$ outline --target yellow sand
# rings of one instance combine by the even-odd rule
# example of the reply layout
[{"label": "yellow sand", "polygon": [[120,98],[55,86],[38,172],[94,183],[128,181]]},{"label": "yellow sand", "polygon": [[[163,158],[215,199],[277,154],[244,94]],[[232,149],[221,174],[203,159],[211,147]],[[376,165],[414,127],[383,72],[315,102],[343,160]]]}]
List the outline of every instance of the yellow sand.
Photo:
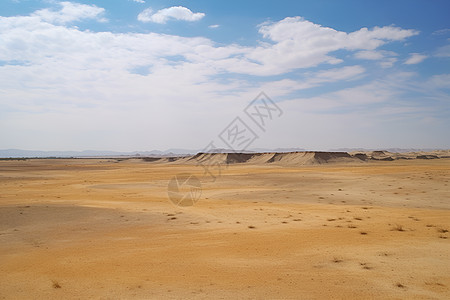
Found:
[{"label": "yellow sand", "polygon": [[[61,160],[0,161],[0,299],[150,299],[192,298],[205,299],[371,299],[450,299],[450,293],[450,187],[450,159],[384,161],[353,164],[327,164],[315,166],[291,167],[262,164],[231,165],[221,170],[223,175],[215,181],[203,176],[203,168],[194,165],[156,164],[138,160],[79,159]],[[173,176],[180,173],[192,173],[202,180],[203,195],[194,207],[181,208],[173,205],[167,198],[167,183]]]}]

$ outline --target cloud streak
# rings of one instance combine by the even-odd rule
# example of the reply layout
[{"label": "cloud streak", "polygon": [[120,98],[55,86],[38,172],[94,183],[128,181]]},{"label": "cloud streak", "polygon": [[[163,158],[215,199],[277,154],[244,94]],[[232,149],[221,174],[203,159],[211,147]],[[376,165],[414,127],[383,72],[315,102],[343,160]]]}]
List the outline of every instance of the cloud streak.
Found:
[{"label": "cloud streak", "polygon": [[416,53],[411,53],[409,58],[404,62],[404,64],[409,65],[417,64],[422,62],[423,61],[427,58],[427,56],[422,54]]}]

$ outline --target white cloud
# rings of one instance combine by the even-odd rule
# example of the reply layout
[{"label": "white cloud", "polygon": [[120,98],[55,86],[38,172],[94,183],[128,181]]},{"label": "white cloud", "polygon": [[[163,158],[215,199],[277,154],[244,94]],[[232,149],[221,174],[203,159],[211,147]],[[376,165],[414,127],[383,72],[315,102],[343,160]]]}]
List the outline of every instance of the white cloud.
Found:
[{"label": "white cloud", "polygon": [[144,22],[149,22],[151,21],[151,17],[153,13],[153,10],[151,8],[147,8],[140,13],[139,14],[137,18],[139,21]]},{"label": "white cloud", "polygon": [[364,51],[360,51],[356,52],[354,56],[359,59],[375,60],[379,60],[385,57],[380,51],[370,51],[366,50]]},{"label": "white cloud", "polygon": [[88,5],[76,3],[68,2],[59,2],[60,10],[44,9],[39,10],[31,15],[37,17],[43,21],[51,23],[60,24],[64,24],[85,19],[96,19],[100,21],[106,21],[106,19],[99,17],[104,13],[105,9],[92,5]]},{"label": "white cloud", "polygon": [[429,79],[428,84],[434,87],[441,88],[450,88],[450,74],[442,74],[440,75],[436,75],[432,76],[430,80]]},{"label": "white cloud", "polygon": [[221,26],[217,24],[213,24],[215,25],[209,25],[208,27],[213,29],[218,28]]},{"label": "white cloud", "polygon": [[[376,48],[394,40],[401,40],[418,32],[396,28],[359,29],[356,35],[324,27],[299,18],[291,18],[260,26],[259,30],[268,40],[257,46],[243,46],[235,44],[219,45],[209,39],[200,37],[185,37],[154,33],[123,33],[82,31],[65,24],[88,17],[99,18],[101,13],[64,12],[41,10],[30,16],[0,17],[0,30],[2,37],[0,44],[0,110],[2,114],[0,119],[1,147],[16,147],[57,148],[63,145],[69,149],[89,148],[127,150],[162,148],[176,146],[202,148],[263,89],[270,95],[289,97],[288,93],[341,80],[350,86],[360,81],[350,81],[367,75],[371,71],[360,66],[337,66],[325,71],[326,65],[344,62],[334,52],[338,50],[348,51],[380,51]],[[385,85],[371,85],[360,89],[346,90],[318,99],[310,108],[338,108],[341,100],[349,110],[351,105],[360,101],[358,105],[379,103],[395,99],[395,88],[384,91]],[[322,71],[312,71],[306,68],[319,65]],[[299,128],[297,121],[293,120],[289,128]],[[285,138],[292,139],[299,136],[295,132]],[[143,75],[136,74],[135,69],[144,69]],[[266,77],[282,74],[284,79]],[[252,76],[234,76],[234,73],[256,75]],[[286,73],[297,70],[295,77]],[[284,136],[281,130],[276,136]]]},{"label": "white cloud", "polygon": [[381,50],[362,50],[364,51],[359,51],[354,54],[354,57],[358,59],[373,60],[379,61],[378,64],[383,68],[389,68],[393,66],[397,60],[397,58],[393,57],[399,55],[396,53],[391,51]]},{"label": "white cloud", "polygon": [[[427,106],[427,103],[415,103],[412,101],[399,101],[402,94],[419,90],[426,94],[430,92],[426,84],[422,86],[418,82],[415,77],[416,73],[406,72],[397,72],[389,75],[382,79],[371,80],[363,84],[322,94],[323,95],[314,96],[310,98],[302,98],[298,103],[304,104],[300,109],[306,112],[316,112],[325,114],[329,114],[335,112],[339,114],[342,111],[360,112],[365,113],[376,111],[379,113],[382,111],[382,115],[394,115],[400,111],[408,112],[413,110],[419,112],[422,108],[416,106]],[[298,98],[287,102],[297,102]],[[440,83],[441,81],[446,78],[439,78]]]},{"label": "white cloud", "polygon": [[450,29],[448,28],[444,29],[438,30],[432,33],[434,35],[441,35],[450,34]]},{"label": "white cloud", "polygon": [[141,12],[138,16],[138,20],[142,22],[152,22],[161,24],[165,24],[169,20],[171,19],[187,21],[197,21],[203,18],[206,15],[203,13],[194,13],[189,9],[185,7],[179,6],[173,6],[175,7],[166,8],[159,10],[155,13],[153,13],[153,10],[149,8]]},{"label": "white cloud", "polygon": [[299,17],[284,19],[275,23],[265,23],[260,25],[259,32],[272,43],[266,43],[249,51],[243,59],[230,59],[225,63],[231,66],[228,71],[258,75],[281,74],[295,69],[313,67],[323,63],[336,64],[343,62],[339,58],[332,56],[332,52],[339,50],[373,50],[391,41],[401,41],[407,38],[419,34],[414,30],[407,30],[392,26],[382,27],[376,27],[372,29],[363,28],[357,31],[349,33],[318,25]]},{"label": "white cloud", "polygon": [[355,66],[347,66],[345,67],[332,69],[318,72],[315,76],[315,82],[321,82],[319,83],[328,82],[334,82],[342,80],[352,80],[357,78],[357,77],[365,72],[365,69],[362,67],[357,65]]},{"label": "white cloud", "polygon": [[255,89],[251,91],[256,94],[259,90],[270,91],[271,95],[275,97],[278,96],[287,95],[295,91],[303,90],[319,86],[325,83],[348,81],[356,80],[364,76],[366,70],[362,67],[357,65],[355,66],[348,66],[339,68],[335,68],[317,72],[305,73],[303,79],[294,80],[292,79],[284,79],[276,81],[272,81],[261,85],[257,85]]},{"label": "white cloud", "polygon": [[[62,26],[54,26],[29,17],[12,17],[3,19],[0,26],[3,30],[5,43],[0,46],[0,57],[29,61],[39,57],[56,59],[62,56],[69,56],[73,53],[76,62],[82,60],[83,56],[89,56],[95,66],[110,59],[111,65],[104,64],[106,68],[119,65],[129,65],[127,69],[144,65],[160,64],[166,56],[180,56],[183,60],[178,60],[177,64],[190,63],[201,65],[214,72],[227,72],[265,76],[282,74],[296,69],[312,67],[322,64],[340,64],[343,60],[330,54],[337,50],[352,50],[358,47],[366,48],[371,44],[382,45],[393,39],[400,39],[417,33],[410,30],[377,28],[370,30],[357,31],[360,40],[365,40],[358,46],[356,45],[352,33],[341,32],[312,23],[299,18],[288,18],[276,23],[260,25],[260,32],[272,41],[253,47],[245,47],[237,45],[216,46],[212,41],[205,38],[183,38],[175,36],[154,34],[123,34],[84,32]],[[389,40],[378,39],[379,35]],[[393,36],[388,36],[388,32],[393,32]],[[373,30],[383,32],[374,34]],[[364,32],[370,37],[364,37]],[[150,17],[155,15],[149,12]]]},{"label": "white cloud", "polygon": [[397,58],[391,57],[389,58],[387,58],[383,60],[379,63],[382,68],[391,68],[395,63],[396,61],[397,63]]},{"label": "white cloud", "polygon": [[[337,145],[344,147],[391,147],[395,145],[407,145],[411,147],[435,145],[441,145],[447,147],[449,140],[444,138],[449,123],[445,118],[445,114],[440,116],[440,108],[439,101],[444,102],[450,100],[448,94],[443,98],[439,95],[433,95],[433,91],[428,89],[429,83],[420,84],[414,73],[396,72],[382,78],[368,81],[364,84],[311,97],[297,98],[280,103],[286,113],[280,121],[276,130],[280,137],[273,137],[276,141],[293,136],[300,138],[296,139],[303,147],[317,149],[318,144],[325,144],[321,150],[326,150]],[[411,91],[417,92],[416,88],[424,94],[418,96],[419,100],[411,98]],[[426,120],[434,121],[425,125]],[[431,91],[431,97],[424,98],[423,95],[429,96]],[[448,101],[445,108],[449,108]]]},{"label": "white cloud", "polygon": [[[333,51],[356,47],[351,33],[341,32],[312,23],[299,18],[288,18],[276,23],[260,25],[260,32],[272,41],[256,47],[246,47],[235,45],[216,46],[211,40],[204,38],[188,38],[152,33],[144,34],[79,31],[75,28],[53,25],[36,18],[24,17],[0,18],[0,31],[4,32],[0,46],[0,61],[23,61],[31,65],[60,64],[74,70],[83,69],[100,71],[109,70],[127,71],[140,67],[145,67],[152,73],[166,69],[171,70],[176,66],[194,65],[204,70],[198,74],[218,74],[226,72],[256,75],[261,76],[282,74],[296,69],[312,67],[325,63],[336,64],[343,61],[329,54]],[[377,38],[400,39],[416,34],[414,31],[395,28],[376,28],[372,30],[362,30],[355,32],[365,42],[357,47],[367,48],[367,44],[383,44],[388,41]],[[332,75],[338,77],[363,71],[362,67],[347,67]],[[73,20],[90,14],[83,13],[66,14],[64,20]],[[96,7],[86,6],[96,12],[92,16],[99,14]],[[84,8],[80,11],[85,11],[86,5],[74,6]],[[32,15],[42,15],[42,10]],[[66,7],[72,7],[65,2]],[[369,37],[363,36],[365,32]],[[322,78],[326,77],[324,72]]]},{"label": "white cloud", "polygon": [[291,17],[275,23],[265,23],[260,26],[260,32],[265,37],[277,42],[289,40],[301,40],[307,43],[308,45],[313,44],[321,49],[326,48],[344,47],[348,49],[357,49],[372,50],[384,44],[388,41],[400,41],[404,39],[418,34],[419,32],[415,30],[406,30],[396,27],[391,26],[379,27],[375,27],[371,30],[364,28],[348,34],[344,32],[337,31],[331,28],[318,25],[299,17]]},{"label": "white cloud", "polygon": [[421,62],[427,58],[427,57],[428,56],[417,53],[411,53],[410,57],[403,63],[409,65],[416,64],[421,63]]},{"label": "white cloud", "polygon": [[131,0],[137,3],[145,4],[145,1],[143,0]]},{"label": "white cloud", "polygon": [[450,57],[450,45],[444,45],[446,46],[439,47],[436,52],[436,56],[439,57]]}]

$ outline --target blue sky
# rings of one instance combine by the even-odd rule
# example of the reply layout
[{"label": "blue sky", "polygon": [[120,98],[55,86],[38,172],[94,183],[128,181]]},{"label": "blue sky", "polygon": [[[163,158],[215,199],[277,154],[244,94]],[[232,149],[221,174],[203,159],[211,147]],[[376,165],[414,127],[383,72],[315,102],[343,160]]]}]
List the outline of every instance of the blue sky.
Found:
[{"label": "blue sky", "polygon": [[[202,149],[212,141],[222,148],[218,136],[237,116],[259,135],[250,148],[296,147],[319,150],[346,147],[387,148],[450,148],[450,22],[448,16],[450,5],[448,1],[164,1],[123,0],[107,1],[2,0],[0,4],[0,149],[14,148],[44,150],[110,150],[125,151],[179,148]],[[243,110],[262,90],[284,111],[261,131],[247,116]]]}]

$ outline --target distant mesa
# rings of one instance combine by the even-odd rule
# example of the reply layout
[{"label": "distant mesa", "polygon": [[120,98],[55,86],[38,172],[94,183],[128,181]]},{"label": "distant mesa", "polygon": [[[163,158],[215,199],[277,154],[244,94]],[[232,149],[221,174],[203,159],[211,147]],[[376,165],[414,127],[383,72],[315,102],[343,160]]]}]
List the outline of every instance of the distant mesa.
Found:
[{"label": "distant mesa", "polygon": [[201,152],[183,149],[171,149],[164,151],[153,150],[153,151],[118,152],[108,151],[65,151],[61,152],[17,150],[17,149],[0,150],[0,159],[51,158],[109,158],[128,159],[132,158],[139,159],[151,163],[199,164],[206,164],[210,165],[215,164],[252,164],[256,165],[261,164],[273,164],[285,166],[317,165],[335,163],[363,163],[373,161],[387,161],[421,159],[428,160],[433,159],[450,158],[450,150],[415,151],[393,152],[386,150],[381,150],[365,151],[361,150],[349,151],[308,151],[298,148],[278,148],[276,151],[260,148],[249,150],[233,150],[227,149],[215,148],[210,150]]},{"label": "distant mesa", "polygon": [[158,163],[164,163],[171,162],[179,164],[219,165],[242,164],[251,164],[255,165],[272,164],[283,166],[291,166],[314,165],[337,163],[361,163],[373,161],[391,161],[405,159],[436,159],[449,157],[450,150],[438,150],[431,153],[423,153],[419,154],[415,152],[407,153],[393,153],[386,151],[352,152],[325,152],[315,151],[277,152],[264,152],[260,153],[244,152],[234,152],[224,149],[220,149],[220,151],[208,152],[200,152],[192,156],[176,157],[152,158],[142,158],[146,161]]}]

